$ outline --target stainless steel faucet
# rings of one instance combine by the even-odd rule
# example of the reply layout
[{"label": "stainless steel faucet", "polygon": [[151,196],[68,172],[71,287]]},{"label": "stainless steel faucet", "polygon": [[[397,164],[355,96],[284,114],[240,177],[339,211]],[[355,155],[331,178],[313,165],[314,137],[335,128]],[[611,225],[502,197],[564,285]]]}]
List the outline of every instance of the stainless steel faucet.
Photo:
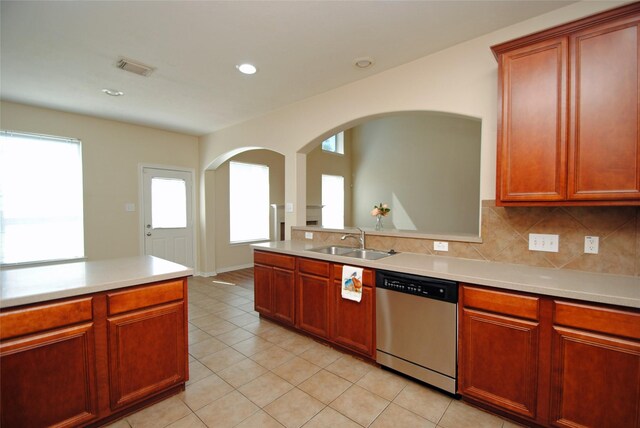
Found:
[{"label": "stainless steel faucet", "polygon": [[353,238],[359,241],[360,247],[358,247],[362,250],[365,250],[365,234],[364,230],[363,230],[358,227],[356,227],[360,232],[359,236],[356,234],[346,234],[341,237],[341,240],[345,240],[347,238]]}]

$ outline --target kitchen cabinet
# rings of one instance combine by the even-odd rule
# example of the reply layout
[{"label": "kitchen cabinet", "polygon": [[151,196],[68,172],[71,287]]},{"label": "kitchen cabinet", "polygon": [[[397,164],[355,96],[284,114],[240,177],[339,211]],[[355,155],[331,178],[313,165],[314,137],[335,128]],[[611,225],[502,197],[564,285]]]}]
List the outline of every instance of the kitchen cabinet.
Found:
[{"label": "kitchen cabinet", "polygon": [[266,252],[254,251],[254,277],[255,299],[255,310],[261,314],[275,319],[293,327],[295,320],[295,275],[296,257]]},{"label": "kitchen cabinet", "polygon": [[363,278],[362,297],[360,302],[344,299],[341,294],[342,284],[342,265],[333,264],[334,280],[331,295],[331,306],[330,310],[332,321],[331,341],[371,358],[375,358],[375,314],[374,309],[375,301],[374,274],[371,269],[363,269]]},{"label": "kitchen cabinet", "polygon": [[187,353],[187,346],[184,320],[186,311],[184,300],[182,281],[173,281],[150,286],[107,294],[108,309],[107,328],[111,409],[114,410],[135,402],[149,394],[161,391],[186,379]]},{"label": "kitchen cabinet", "polygon": [[640,31],[640,4],[636,3],[491,47],[498,60],[499,107],[496,204],[500,206],[537,205],[640,205],[640,89],[637,78],[639,70],[638,42]]},{"label": "kitchen cabinet", "polygon": [[554,309],[551,394],[551,423],[555,426],[573,427],[577,426],[600,427],[640,427],[640,314],[616,309],[568,302],[556,301]]},{"label": "kitchen cabinet", "polygon": [[[254,250],[255,307],[260,314],[314,336],[339,347],[375,361],[375,272],[371,269],[363,269],[363,291],[361,303],[343,299],[341,293],[342,265],[321,260],[256,250]],[[275,296],[290,303],[279,307],[286,307],[295,323],[289,317],[277,316],[274,303]],[[279,284],[280,292],[274,293],[275,284]],[[275,279],[280,275],[280,280]]]},{"label": "kitchen cabinet", "polygon": [[105,291],[78,297],[5,309],[0,313],[0,416],[0,426],[74,426],[103,423],[182,389],[188,377],[187,343],[186,278],[171,280],[125,288],[119,291]]},{"label": "kitchen cabinet", "polygon": [[330,295],[333,281],[331,277],[331,264],[323,261],[302,258],[298,258],[297,289],[298,296],[297,327],[307,332],[323,338],[329,338],[329,321],[330,317],[329,310]]},{"label": "kitchen cabinet", "polygon": [[67,301],[14,310],[0,314],[0,370],[1,374],[0,381],[0,425],[8,427],[27,426],[74,426],[95,421],[98,417],[98,395],[96,379],[95,325],[92,318],[93,298],[81,298]]},{"label": "kitchen cabinet", "polygon": [[465,285],[461,287],[460,294],[461,307],[459,345],[459,391],[463,396],[476,398],[532,419],[537,417],[538,380],[540,345],[540,299],[533,297],[504,292],[478,288]]},{"label": "kitchen cabinet", "polygon": [[588,427],[615,426],[640,427],[640,311],[600,305],[592,305],[540,296],[522,294],[463,284],[460,299],[459,364],[459,392],[466,400],[511,417],[522,423],[545,426]]}]

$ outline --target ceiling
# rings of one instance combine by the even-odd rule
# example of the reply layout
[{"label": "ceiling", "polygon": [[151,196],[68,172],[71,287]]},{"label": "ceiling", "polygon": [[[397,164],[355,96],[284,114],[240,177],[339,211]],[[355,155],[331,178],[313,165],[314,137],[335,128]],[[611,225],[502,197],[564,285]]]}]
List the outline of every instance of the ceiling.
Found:
[{"label": "ceiling", "polygon": [[[203,135],[416,59],[461,42],[567,5],[573,1],[514,0],[484,1],[137,1],[2,1],[0,5],[0,98],[6,100],[150,126],[193,135]],[[150,76],[144,77],[118,69],[115,65],[121,56],[156,68]],[[235,65],[249,61],[258,67],[258,73],[249,77],[238,73]],[[354,58],[373,57],[374,65],[366,70],[353,66]],[[125,96],[113,97],[101,93],[103,88],[121,90]]]}]

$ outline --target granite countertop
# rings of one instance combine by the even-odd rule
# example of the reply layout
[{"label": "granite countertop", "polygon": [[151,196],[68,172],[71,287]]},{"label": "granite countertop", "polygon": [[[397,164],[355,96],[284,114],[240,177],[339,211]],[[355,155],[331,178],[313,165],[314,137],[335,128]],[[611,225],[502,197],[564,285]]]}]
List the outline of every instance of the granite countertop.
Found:
[{"label": "granite countertop", "polygon": [[593,302],[640,308],[640,277],[592,273],[572,270],[543,268],[511,264],[411,253],[401,253],[374,261],[357,259],[349,257],[323,254],[307,251],[323,245],[316,243],[306,243],[302,241],[279,241],[252,245],[254,249],[288,254],[296,256],[319,259],[338,263],[420,275],[504,289]]},{"label": "granite countertop", "polygon": [[135,257],[92,261],[74,262],[36,267],[3,269],[0,273],[0,308],[4,308],[103,291],[193,275],[193,269],[152,256],[139,256]]}]

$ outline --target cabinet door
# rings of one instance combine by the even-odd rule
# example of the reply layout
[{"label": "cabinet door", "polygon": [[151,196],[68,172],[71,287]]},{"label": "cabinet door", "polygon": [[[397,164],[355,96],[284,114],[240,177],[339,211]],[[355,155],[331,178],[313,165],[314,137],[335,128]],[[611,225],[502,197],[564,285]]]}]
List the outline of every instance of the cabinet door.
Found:
[{"label": "cabinet door", "polygon": [[273,309],[272,298],[273,294],[272,285],[272,277],[273,269],[272,267],[255,264],[254,267],[254,307],[257,312],[268,316],[272,315]]},{"label": "cabinet door", "polygon": [[537,322],[496,315],[475,310],[463,309],[462,314],[459,385],[460,393],[506,409],[517,414],[535,419],[536,413],[537,381],[539,346],[539,326]]},{"label": "cabinet door", "polygon": [[362,300],[358,302],[342,298],[341,293],[341,281],[335,281],[332,296],[333,303],[332,308],[333,325],[332,340],[339,344],[370,357],[374,357],[374,324],[375,326],[373,306],[374,301],[374,295],[373,288],[365,286],[362,287]]},{"label": "cabinet door", "polygon": [[295,276],[293,271],[277,268],[273,268],[272,284],[273,290],[272,303],[273,301],[273,316],[277,319],[289,325],[293,325],[295,321],[294,317],[295,297]]},{"label": "cabinet door", "polygon": [[329,334],[328,311],[328,306],[330,286],[333,281],[329,278],[325,278],[307,274],[299,273],[297,282],[298,286],[298,303],[297,326],[301,329],[321,337],[327,338]]},{"label": "cabinet door", "polygon": [[500,58],[500,75],[501,115],[498,127],[497,193],[499,201],[553,201],[566,199],[566,126],[567,52],[567,38],[556,38],[502,54]]},{"label": "cabinet door", "polygon": [[0,391],[0,426],[11,427],[77,426],[91,422],[97,417],[97,401],[94,327],[92,322],[3,342],[0,346]]},{"label": "cabinet door", "polygon": [[568,175],[568,198],[581,200],[640,199],[640,131],[638,47],[639,28],[638,18],[624,22],[618,22],[578,32],[571,37],[571,74],[572,88]]},{"label": "cabinet door", "polygon": [[621,339],[578,330],[556,327],[554,333],[552,360],[552,378],[551,421],[554,426],[577,427],[640,427],[640,342]]},{"label": "cabinet door", "polygon": [[184,312],[184,302],[180,302],[144,309],[118,316],[108,318],[107,324],[109,343],[108,347],[110,375],[110,396],[112,409],[119,408],[184,381],[186,376],[186,352]]}]

